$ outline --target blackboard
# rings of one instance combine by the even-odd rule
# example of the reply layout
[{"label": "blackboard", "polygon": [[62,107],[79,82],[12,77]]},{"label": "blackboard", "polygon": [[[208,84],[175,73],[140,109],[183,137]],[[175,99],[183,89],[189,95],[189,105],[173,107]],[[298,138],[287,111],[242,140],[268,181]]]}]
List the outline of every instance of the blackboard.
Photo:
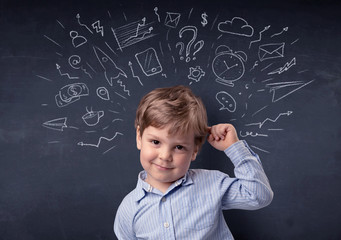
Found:
[{"label": "blackboard", "polygon": [[[224,213],[227,222],[236,239],[340,239],[341,205],[341,174],[341,39],[340,18],[341,4],[332,1],[128,1],[0,1],[0,233],[0,239],[115,239],[112,229],[115,213],[123,197],[134,188],[141,168],[135,142],[134,116],[137,105],[142,96],[153,88],[182,84],[190,87],[206,104],[210,123],[231,122],[237,128],[240,139],[245,139],[254,151],[259,154],[275,195],[271,205],[259,211],[228,211]],[[219,169],[233,176],[233,167],[222,154],[205,144],[192,168]]]}]

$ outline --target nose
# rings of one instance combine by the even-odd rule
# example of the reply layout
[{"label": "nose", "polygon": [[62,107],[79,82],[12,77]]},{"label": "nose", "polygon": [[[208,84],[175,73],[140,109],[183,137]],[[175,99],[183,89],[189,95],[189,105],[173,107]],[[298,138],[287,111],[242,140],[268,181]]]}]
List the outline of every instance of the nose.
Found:
[{"label": "nose", "polygon": [[161,148],[159,152],[159,159],[166,161],[171,161],[172,159],[172,157],[171,150],[170,150],[167,148]]}]

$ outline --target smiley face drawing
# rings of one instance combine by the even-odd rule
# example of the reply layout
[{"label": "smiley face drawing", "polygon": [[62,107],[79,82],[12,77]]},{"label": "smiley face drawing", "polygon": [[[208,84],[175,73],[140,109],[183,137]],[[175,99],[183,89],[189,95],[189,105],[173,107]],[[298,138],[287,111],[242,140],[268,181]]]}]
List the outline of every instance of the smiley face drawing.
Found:
[{"label": "smiley face drawing", "polygon": [[243,76],[245,72],[245,68],[244,63],[247,59],[247,55],[242,51],[234,52],[227,46],[221,45],[217,47],[215,54],[216,55],[212,63],[212,67],[213,73],[217,76],[216,80],[218,83],[232,87],[235,86],[233,82],[239,80]]},{"label": "smiley face drawing", "polygon": [[231,95],[224,91],[221,91],[216,94],[216,100],[223,106],[218,110],[228,110],[230,112],[235,112],[236,108],[236,102],[234,98]]}]

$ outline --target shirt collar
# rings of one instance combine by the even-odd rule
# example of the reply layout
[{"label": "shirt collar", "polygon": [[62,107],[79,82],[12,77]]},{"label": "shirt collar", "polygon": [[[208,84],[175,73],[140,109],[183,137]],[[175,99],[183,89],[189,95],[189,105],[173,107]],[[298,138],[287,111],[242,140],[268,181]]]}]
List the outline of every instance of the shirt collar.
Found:
[{"label": "shirt collar", "polygon": [[[145,179],[147,174],[145,171],[141,171],[138,176],[138,180],[136,188],[135,200],[138,202],[139,201],[143,198],[149,193],[153,191],[153,187],[145,181],[143,180]],[[185,175],[185,176],[175,182],[174,183],[167,192],[167,193],[174,188],[179,186],[181,185],[185,186],[193,184],[193,180],[191,176],[191,170],[189,170]]]},{"label": "shirt collar", "polygon": [[147,192],[151,192],[152,190],[152,186],[143,180],[146,178],[146,173],[145,171],[141,171],[138,175],[138,180],[137,185],[135,191],[136,189],[136,201],[140,201],[146,194]]},{"label": "shirt collar", "polygon": [[182,185],[185,186],[192,184],[193,182],[191,175],[191,170],[187,171],[184,177],[176,181],[174,184],[176,186]]}]

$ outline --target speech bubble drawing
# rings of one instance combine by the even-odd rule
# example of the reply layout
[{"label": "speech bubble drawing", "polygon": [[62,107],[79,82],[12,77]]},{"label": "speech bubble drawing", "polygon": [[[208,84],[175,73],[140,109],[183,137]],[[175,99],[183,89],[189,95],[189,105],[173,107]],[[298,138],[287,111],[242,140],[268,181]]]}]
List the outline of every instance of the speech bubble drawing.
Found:
[{"label": "speech bubble drawing", "polygon": [[230,112],[234,112],[236,109],[236,102],[234,98],[231,95],[224,91],[221,91],[216,94],[216,97],[217,101],[223,106],[218,110],[228,110]]}]

